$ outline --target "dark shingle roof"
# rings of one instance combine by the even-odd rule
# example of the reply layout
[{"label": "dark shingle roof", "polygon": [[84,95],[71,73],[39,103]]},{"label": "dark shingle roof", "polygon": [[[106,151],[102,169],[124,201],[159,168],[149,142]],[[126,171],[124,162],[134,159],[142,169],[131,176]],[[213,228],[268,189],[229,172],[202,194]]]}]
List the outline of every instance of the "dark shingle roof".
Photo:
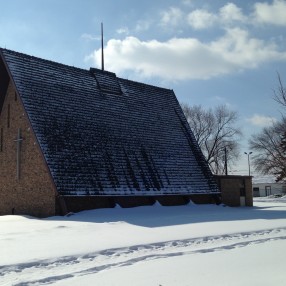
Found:
[{"label": "dark shingle roof", "polygon": [[59,193],[63,195],[97,195],[166,194],[214,193],[218,192],[208,167],[183,115],[182,111],[172,90],[152,86],[119,78],[115,74],[95,69],[85,70],[10,51],[5,49],[0,49],[1,54],[9,69],[25,108]]}]

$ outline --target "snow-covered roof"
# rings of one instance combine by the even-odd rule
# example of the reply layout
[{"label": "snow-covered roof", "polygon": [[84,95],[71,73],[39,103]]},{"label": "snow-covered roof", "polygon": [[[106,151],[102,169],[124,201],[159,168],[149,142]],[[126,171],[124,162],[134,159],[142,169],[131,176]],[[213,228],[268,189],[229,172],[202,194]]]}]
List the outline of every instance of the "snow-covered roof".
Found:
[{"label": "snow-covered roof", "polygon": [[63,195],[112,195],[217,193],[218,190],[207,164],[185,118],[173,91],[171,90],[119,78],[115,74],[95,69],[85,70],[30,56],[0,48],[0,53],[9,70],[32,126],[59,193]]}]

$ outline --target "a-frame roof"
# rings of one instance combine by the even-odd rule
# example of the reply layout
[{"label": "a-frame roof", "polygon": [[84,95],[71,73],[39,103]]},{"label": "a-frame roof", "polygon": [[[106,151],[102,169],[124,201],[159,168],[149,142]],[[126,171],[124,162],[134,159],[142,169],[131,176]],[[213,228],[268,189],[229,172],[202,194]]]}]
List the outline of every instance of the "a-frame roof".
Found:
[{"label": "a-frame roof", "polygon": [[120,78],[113,73],[95,69],[85,70],[45,60],[0,48],[0,55],[22,101],[58,191],[62,195],[136,195],[217,193],[218,190],[210,171],[189,127],[173,91]]}]

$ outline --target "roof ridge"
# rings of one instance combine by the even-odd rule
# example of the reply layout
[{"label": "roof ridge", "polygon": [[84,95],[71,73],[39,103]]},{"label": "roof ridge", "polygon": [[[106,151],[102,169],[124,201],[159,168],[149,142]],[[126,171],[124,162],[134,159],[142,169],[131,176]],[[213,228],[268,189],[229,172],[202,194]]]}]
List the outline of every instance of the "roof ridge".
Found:
[{"label": "roof ridge", "polygon": [[161,89],[169,91],[173,91],[173,89],[165,88],[166,87],[157,86],[152,84],[148,84],[146,83],[133,80],[123,78],[119,77],[116,77],[120,80],[126,81],[140,85],[144,86],[148,86],[154,88]]},{"label": "roof ridge", "polygon": [[104,70],[98,69],[100,68],[91,67],[88,69],[77,67],[66,64],[61,63],[51,60],[46,59],[39,57],[34,56],[20,52],[0,47],[0,53],[2,53],[2,51],[19,56],[30,59],[34,59],[42,62],[45,63],[53,64],[53,65],[61,67],[65,67],[80,71],[83,71],[89,73],[93,71],[94,72],[95,71],[101,73],[114,74],[117,79],[120,80],[126,81],[132,83],[143,86],[147,86],[152,88],[168,90],[169,91],[173,91],[173,89],[171,89],[163,87],[145,83],[134,80],[132,80],[125,78],[117,76],[117,74],[111,71]]},{"label": "roof ridge", "polygon": [[71,68],[78,70],[89,72],[89,70],[73,66],[61,63],[55,61],[42,58],[38,57],[23,53],[8,49],[0,47],[0,51],[2,54],[2,51],[19,56],[30,59],[34,59],[43,62],[48,63],[59,66]]}]

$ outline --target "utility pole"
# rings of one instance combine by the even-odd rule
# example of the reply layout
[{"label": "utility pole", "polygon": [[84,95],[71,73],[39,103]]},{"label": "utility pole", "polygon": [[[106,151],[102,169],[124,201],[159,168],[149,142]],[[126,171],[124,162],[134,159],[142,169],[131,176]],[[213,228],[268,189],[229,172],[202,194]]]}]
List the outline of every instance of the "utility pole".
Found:
[{"label": "utility pole", "polygon": [[228,148],[224,147],[225,159],[225,174],[227,177],[228,173],[227,158],[227,149]]}]

